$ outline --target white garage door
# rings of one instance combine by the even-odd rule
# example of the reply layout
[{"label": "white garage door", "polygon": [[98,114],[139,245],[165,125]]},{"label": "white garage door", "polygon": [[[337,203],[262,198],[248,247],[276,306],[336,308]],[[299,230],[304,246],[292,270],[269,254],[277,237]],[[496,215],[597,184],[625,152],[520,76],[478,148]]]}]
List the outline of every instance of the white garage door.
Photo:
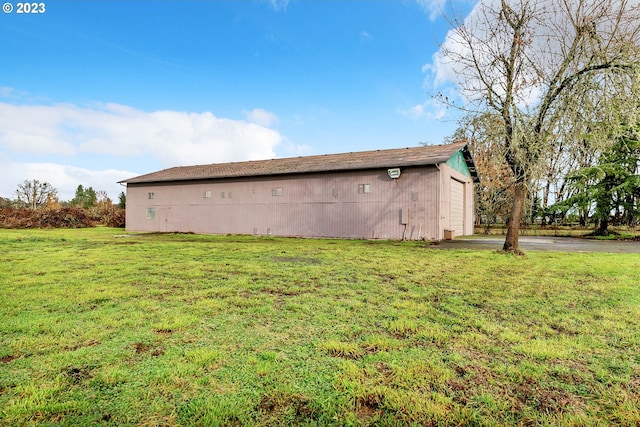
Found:
[{"label": "white garage door", "polygon": [[455,231],[455,236],[460,236],[464,235],[464,183],[458,181],[454,179],[451,179],[450,206],[450,228]]}]

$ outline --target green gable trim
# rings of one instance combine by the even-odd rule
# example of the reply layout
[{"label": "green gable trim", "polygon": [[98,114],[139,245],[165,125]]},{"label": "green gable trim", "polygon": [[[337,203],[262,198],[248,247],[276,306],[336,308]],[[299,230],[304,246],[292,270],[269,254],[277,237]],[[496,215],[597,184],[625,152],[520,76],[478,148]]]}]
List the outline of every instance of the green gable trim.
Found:
[{"label": "green gable trim", "polygon": [[458,151],[448,159],[445,163],[446,165],[468,177],[472,178],[472,175],[461,151]]}]

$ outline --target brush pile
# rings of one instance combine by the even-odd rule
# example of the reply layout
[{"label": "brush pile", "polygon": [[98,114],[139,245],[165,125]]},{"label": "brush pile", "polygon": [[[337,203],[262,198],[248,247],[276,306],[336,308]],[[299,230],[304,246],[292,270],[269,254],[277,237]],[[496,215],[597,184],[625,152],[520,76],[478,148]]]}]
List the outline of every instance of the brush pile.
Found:
[{"label": "brush pile", "polygon": [[77,207],[58,207],[60,208],[30,209],[22,209],[4,208],[0,209],[0,228],[22,229],[31,228],[81,228],[92,227],[100,224],[112,227],[124,227],[125,210],[116,207],[84,209]]}]

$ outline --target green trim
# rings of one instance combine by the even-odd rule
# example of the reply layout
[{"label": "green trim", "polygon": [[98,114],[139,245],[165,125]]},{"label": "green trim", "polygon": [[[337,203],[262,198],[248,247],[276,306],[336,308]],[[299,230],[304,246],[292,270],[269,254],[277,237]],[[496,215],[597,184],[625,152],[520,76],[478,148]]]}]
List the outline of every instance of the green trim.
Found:
[{"label": "green trim", "polygon": [[458,151],[448,159],[445,163],[446,165],[470,178],[472,177],[472,175],[461,151]]}]

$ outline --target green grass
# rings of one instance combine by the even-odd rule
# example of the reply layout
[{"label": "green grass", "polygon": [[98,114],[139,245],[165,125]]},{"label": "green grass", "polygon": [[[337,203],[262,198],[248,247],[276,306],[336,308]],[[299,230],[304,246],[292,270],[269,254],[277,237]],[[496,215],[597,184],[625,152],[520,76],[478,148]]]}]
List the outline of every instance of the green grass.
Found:
[{"label": "green grass", "polygon": [[5,425],[289,425],[637,425],[640,421],[640,260],[633,254],[531,252],[524,258],[488,251],[448,251],[432,249],[422,242],[381,242],[186,235],[126,235],[118,229],[98,228],[81,230],[0,230],[0,424]]},{"label": "green grass", "polygon": [[[534,225],[532,226],[523,226],[520,230],[520,236],[543,236],[566,237],[581,237],[600,240],[632,240],[640,238],[640,230],[638,227],[616,226],[609,226],[610,235],[606,236],[594,236],[592,235],[596,229],[594,226],[574,226],[562,225],[556,226],[552,225],[544,226]],[[487,234],[494,235],[506,235],[507,228],[499,226],[492,226]],[[485,226],[475,226],[475,233],[485,235]]]}]

